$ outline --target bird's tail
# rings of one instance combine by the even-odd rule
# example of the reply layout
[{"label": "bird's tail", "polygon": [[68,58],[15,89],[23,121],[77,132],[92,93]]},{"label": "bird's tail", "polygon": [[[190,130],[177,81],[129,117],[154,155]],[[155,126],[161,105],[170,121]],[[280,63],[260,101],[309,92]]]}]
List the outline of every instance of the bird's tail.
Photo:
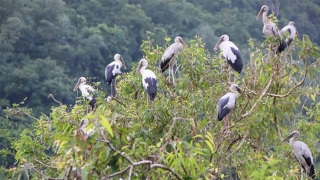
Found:
[{"label": "bird's tail", "polygon": [[290,39],[286,41],[286,39],[281,40],[280,43],[280,44],[278,48],[278,53],[280,53],[286,49],[291,43],[291,42],[294,40],[290,38]]},{"label": "bird's tail", "polygon": [[285,41],[281,41],[279,46],[278,49],[278,53],[280,53],[285,50],[288,45],[287,44]]},{"label": "bird's tail", "polygon": [[313,166],[313,163],[310,167],[309,175],[311,178],[315,178],[314,164]]}]

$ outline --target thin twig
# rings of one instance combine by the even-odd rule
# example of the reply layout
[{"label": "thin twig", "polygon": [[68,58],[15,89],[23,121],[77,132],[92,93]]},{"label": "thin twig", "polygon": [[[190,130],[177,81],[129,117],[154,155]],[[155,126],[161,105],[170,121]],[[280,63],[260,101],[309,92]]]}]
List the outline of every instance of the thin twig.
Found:
[{"label": "thin twig", "polygon": [[230,154],[232,154],[236,153],[238,150],[239,152],[239,150],[246,139],[249,133],[248,130],[245,135],[243,137],[237,148]]},{"label": "thin twig", "polygon": [[270,87],[272,83],[274,78],[274,74],[273,74],[269,81],[267,85],[261,94],[259,98],[247,113],[241,116],[243,118],[249,116],[253,110],[264,96],[265,96]]},{"label": "thin twig", "polygon": [[51,94],[49,94],[48,96],[50,99],[50,97],[57,103],[61,106],[62,105],[63,105],[60,101],[56,100],[54,96]]},{"label": "thin twig", "polygon": [[306,65],[305,68],[305,72],[302,80],[299,82],[285,94],[281,95],[278,94],[266,93],[267,96],[282,98],[289,96],[292,92],[292,91],[303,84],[306,78],[307,74],[307,69],[308,69]]},{"label": "thin twig", "polygon": [[150,169],[156,168],[160,168],[171,172],[177,179],[182,180],[184,179],[172,169],[164,165],[160,164],[152,164],[150,167]]}]

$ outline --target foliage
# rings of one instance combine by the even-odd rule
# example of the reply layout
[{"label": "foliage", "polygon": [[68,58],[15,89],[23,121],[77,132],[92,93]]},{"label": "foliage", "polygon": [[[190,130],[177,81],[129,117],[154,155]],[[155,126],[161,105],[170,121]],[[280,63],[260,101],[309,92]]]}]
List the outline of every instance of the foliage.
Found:
[{"label": "foliage", "polygon": [[[320,106],[316,103],[311,107],[305,107],[300,98],[314,100],[319,88],[313,89],[307,82],[312,82],[315,74],[319,73],[317,68],[319,56],[319,50],[305,34],[301,40],[296,40],[290,49],[279,55],[268,52],[256,46],[251,39],[250,44],[251,48],[250,63],[245,67],[243,76],[232,73],[235,82],[242,85],[243,93],[238,100],[236,108],[227,118],[220,122],[216,120],[215,104],[222,95],[228,91],[227,70],[224,66],[224,61],[216,54],[212,60],[200,37],[196,37],[188,42],[186,48],[180,53],[176,71],[178,76],[176,85],[168,84],[166,78],[157,72],[158,61],[164,50],[172,40],[167,38],[166,45],[162,47],[152,43],[151,39],[142,42],[141,48],[149,62],[149,69],[154,71],[159,79],[159,92],[153,108],[147,104],[141,83],[141,76],[134,76],[133,72],[121,75],[117,88],[119,96],[108,103],[103,99],[104,93],[100,92],[97,110],[86,114],[86,104],[79,100],[73,108],[63,105],[53,107],[49,116],[42,115],[32,126],[31,130],[25,129],[14,146],[19,166],[11,170],[9,176],[14,179],[18,177],[27,176],[31,179],[47,178],[90,179],[124,178],[131,179],[155,179],[159,178],[180,179],[238,178],[243,179],[295,179],[299,174],[299,165],[293,157],[291,147],[282,143],[283,137],[295,129],[301,130],[302,140],[308,144],[316,158],[318,151],[314,142],[318,140],[319,124],[314,109]],[[90,123],[85,129],[78,128],[78,124],[83,119],[88,119]],[[300,58],[296,64],[289,63],[292,57]],[[89,137],[84,133],[93,128],[94,134]],[[306,115],[295,108],[304,107]],[[15,106],[10,111],[16,111]]]}]

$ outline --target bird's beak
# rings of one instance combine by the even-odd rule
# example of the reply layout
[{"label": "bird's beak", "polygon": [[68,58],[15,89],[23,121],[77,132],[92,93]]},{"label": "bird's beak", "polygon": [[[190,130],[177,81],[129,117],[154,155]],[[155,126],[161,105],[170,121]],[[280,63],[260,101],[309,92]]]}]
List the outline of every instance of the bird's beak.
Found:
[{"label": "bird's beak", "polygon": [[283,143],[289,140],[293,135],[294,134],[290,134],[289,136],[285,138],[282,142]]},{"label": "bird's beak", "polygon": [[137,68],[136,71],[135,75],[137,75],[139,72],[142,66],[142,63],[140,63]]},{"label": "bird's beak", "polygon": [[263,11],[263,7],[262,7],[256,17],[256,21],[257,20],[262,16]]},{"label": "bird's beak", "polygon": [[120,61],[121,61],[124,67],[124,69],[127,69],[126,65],[123,59],[121,58],[123,57],[120,57]]},{"label": "bird's beak", "polygon": [[183,39],[180,39],[180,41],[183,45],[184,47],[186,45]]},{"label": "bird's beak", "polygon": [[76,91],[78,88],[80,84],[80,77],[76,85],[75,86],[73,91]]},{"label": "bird's beak", "polygon": [[80,124],[79,124],[78,128],[82,128],[80,127],[84,125],[84,120],[81,120]]},{"label": "bird's beak", "polygon": [[218,46],[221,44],[223,38],[221,36],[220,38],[214,47],[214,51],[216,51]]},{"label": "bird's beak", "polygon": [[242,94],[242,90],[238,87],[236,87],[237,91],[241,94]]}]

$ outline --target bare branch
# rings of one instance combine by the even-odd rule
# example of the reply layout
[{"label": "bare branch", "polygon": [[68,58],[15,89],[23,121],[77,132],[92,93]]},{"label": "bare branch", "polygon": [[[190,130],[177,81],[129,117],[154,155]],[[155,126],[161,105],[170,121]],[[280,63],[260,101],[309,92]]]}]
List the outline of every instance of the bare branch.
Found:
[{"label": "bare branch", "polygon": [[248,130],[245,135],[243,137],[237,148],[230,154],[232,154],[236,153],[238,150],[239,152],[239,150],[246,139],[249,133]]},{"label": "bare branch", "polygon": [[60,101],[56,100],[54,96],[51,94],[49,94],[48,96],[50,99],[50,97],[57,103],[61,106],[62,105],[63,105]]},{"label": "bare branch", "polygon": [[289,96],[292,92],[293,90],[297,88],[303,84],[306,78],[307,74],[307,69],[308,69],[306,65],[305,68],[303,79],[299,82],[285,94],[281,95],[278,94],[266,93],[266,95],[273,97],[283,98]]},{"label": "bare branch", "polygon": [[128,170],[128,169],[132,167],[132,165],[129,165],[129,166],[122,170],[115,173],[102,178],[101,180],[108,180],[106,179],[111,178],[122,174]]},{"label": "bare branch", "polygon": [[160,168],[171,172],[177,179],[182,180],[184,179],[172,169],[164,165],[160,164],[152,164],[150,167],[151,169],[156,168]]},{"label": "bare branch", "polygon": [[267,85],[264,89],[259,98],[247,113],[241,116],[243,118],[244,118],[250,115],[253,110],[264,96],[265,96],[270,87],[272,83],[274,78],[274,74],[273,74],[269,81]]}]

